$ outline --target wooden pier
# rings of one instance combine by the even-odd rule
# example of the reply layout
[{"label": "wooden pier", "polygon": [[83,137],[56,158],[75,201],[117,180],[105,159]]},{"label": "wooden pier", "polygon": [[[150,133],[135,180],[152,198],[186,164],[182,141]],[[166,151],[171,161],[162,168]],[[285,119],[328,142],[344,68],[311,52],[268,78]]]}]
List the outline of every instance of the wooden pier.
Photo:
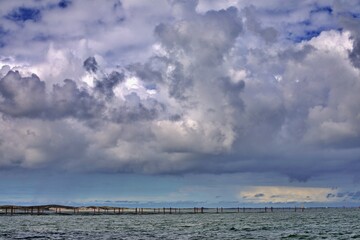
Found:
[{"label": "wooden pier", "polygon": [[[75,206],[53,205],[22,206],[10,205],[0,206],[0,215],[21,215],[25,214],[34,215],[50,215],[54,214],[61,215],[76,215],[80,214],[87,215],[103,215],[105,214],[110,215],[132,214],[136,215],[151,214],[213,214],[242,213],[262,213],[285,212],[305,212],[305,207],[287,207],[283,208],[279,207],[250,208],[245,207],[227,208],[220,207],[214,208],[197,207],[191,208],[136,208],[117,207],[105,206]],[[319,210],[324,208],[315,208]]]}]

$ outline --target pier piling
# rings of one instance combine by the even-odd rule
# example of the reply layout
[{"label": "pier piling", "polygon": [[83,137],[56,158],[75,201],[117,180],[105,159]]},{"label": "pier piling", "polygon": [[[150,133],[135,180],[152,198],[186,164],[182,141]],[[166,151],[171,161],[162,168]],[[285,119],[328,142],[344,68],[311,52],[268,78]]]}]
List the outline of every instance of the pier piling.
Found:
[{"label": "pier piling", "polygon": [[[105,206],[93,206],[85,207],[71,206],[49,205],[27,206],[4,205],[6,206],[0,206],[0,215],[37,214],[37,215],[60,214],[64,213],[76,215],[79,214],[100,214],[98,215],[107,214],[115,215],[126,214],[196,214],[205,214],[238,213],[257,213],[290,212],[304,212],[305,210],[304,206],[286,207],[273,207],[271,206],[254,208],[238,207],[234,207],[226,208],[222,207],[210,208],[203,207],[181,208],[174,207],[154,208],[129,208]],[[323,208],[315,208],[319,210]]]}]

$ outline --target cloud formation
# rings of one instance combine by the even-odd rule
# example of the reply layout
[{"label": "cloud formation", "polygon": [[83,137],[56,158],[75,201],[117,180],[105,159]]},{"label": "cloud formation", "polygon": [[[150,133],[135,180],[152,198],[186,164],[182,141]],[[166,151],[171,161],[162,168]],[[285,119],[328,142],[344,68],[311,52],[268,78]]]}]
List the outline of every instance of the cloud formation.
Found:
[{"label": "cloud formation", "polygon": [[263,187],[254,187],[241,192],[238,196],[248,202],[257,203],[295,203],[300,202],[304,203],[315,202],[328,202],[332,196],[336,196],[336,190],[328,188],[295,187],[262,186]]},{"label": "cloud formation", "polygon": [[211,173],[270,172],[284,175],[293,180],[305,181],[312,177],[340,172],[355,177],[360,167],[360,106],[359,30],[357,26],[359,19],[353,9],[341,2],[306,1],[295,3],[253,1],[252,6],[242,1],[218,4],[211,1],[158,1],[162,8],[139,1],[91,1],[85,6],[79,1],[27,1],[22,4],[2,3],[0,34],[1,73],[0,78],[0,156],[0,168],[59,168],[63,170],[180,174],[187,173]]}]

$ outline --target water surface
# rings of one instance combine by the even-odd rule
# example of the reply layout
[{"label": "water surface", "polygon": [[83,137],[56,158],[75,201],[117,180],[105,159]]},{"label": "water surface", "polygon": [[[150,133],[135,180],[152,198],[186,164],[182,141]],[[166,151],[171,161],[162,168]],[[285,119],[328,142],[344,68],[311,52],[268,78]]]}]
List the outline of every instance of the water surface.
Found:
[{"label": "water surface", "polygon": [[303,212],[246,213],[210,214],[195,214],[119,215],[32,215],[0,216],[0,239],[360,239],[360,209],[325,209],[323,210],[307,210]]}]

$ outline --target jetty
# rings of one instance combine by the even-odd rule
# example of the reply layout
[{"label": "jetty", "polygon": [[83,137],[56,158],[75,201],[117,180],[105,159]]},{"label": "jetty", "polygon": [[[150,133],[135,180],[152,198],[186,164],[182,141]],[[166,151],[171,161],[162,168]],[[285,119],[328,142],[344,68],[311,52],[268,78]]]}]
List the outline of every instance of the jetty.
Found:
[{"label": "jetty", "polygon": [[[132,208],[124,207],[102,206],[76,206],[54,205],[40,205],[28,206],[6,205],[2,205],[0,208],[0,215],[22,215],[26,214],[31,215],[76,215],[80,214],[85,215],[99,215],[110,214],[114,215],[127,214],[134,214],[138,215],[145,214],[217,214],[240,213],[262,213],[285,212],[305,212],[305,207],[274,207],[252,208],[245,207],[225,208],[221,207],[213,208],[200,207],[186,208],[175,208],[169,207],[165,208]],[[323,208],[315,208],[318,209],[325,209]]]}]

